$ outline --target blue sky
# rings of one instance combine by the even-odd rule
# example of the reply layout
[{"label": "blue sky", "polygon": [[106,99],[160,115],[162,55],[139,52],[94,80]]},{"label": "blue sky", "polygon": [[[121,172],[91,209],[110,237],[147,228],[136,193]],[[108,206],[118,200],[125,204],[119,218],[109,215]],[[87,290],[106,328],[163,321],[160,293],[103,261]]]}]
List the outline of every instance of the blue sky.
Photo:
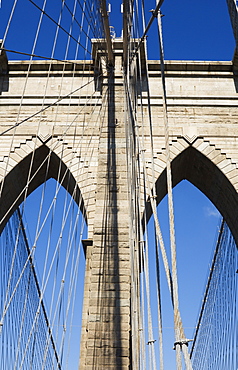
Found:
[{"label": "blue sky", "polygon": [[[165,0],[162,6],[163,20],[165,59],[188,60],[231,60],[234,52],[235,45],[228,14],[226,0],[202,0],[198,1],[184,0],[180,1],[172,0]],[[20,0],[17,4],[6,42],[6,47],[11,49],[25,52],[29,52],[32,48],[36,28],[40,13],[28,0]],[[39,39],[35,52],[40,55],[50,56],[55,28],[47,17],[44,17]],[[122,0],[112,0],[111,5],[110,24],[115,27],[117,37],[121,37],[122,19],[120,6]],[[2,0],[2,6],[0,9],[0,38],[2,38],[8,21],[11,8],[14,2],[13,0]],[[149,59],[159,59],[158,47],[155,42],[157,33],[155,21],[152,27],[148,34],[148,41]],[[63,58],[64,54],[64,47],[61,46],[66,44],[67,38],[66,33],[61,30],[59,33],[59,42],[56,48],[56,57]],[[46,10],[48,14],[57,20],[61,2],[57,2],[47,1]],[[149,11],[155,7],[155,0],[145,0],[146,18],[148,22],[151,15]],[[62,24],[68,31],[70,26],[70,18],[68,13],[65,11],[62,19]],[[76,36],[79,28],[75,25],[73,29],[73,35]],[[19,55],[9,54],[9,58],[20,59]],[[71,49],[72,54],[68,56],[72,59],[74,47],[72,40]],[[35,2],[42,7],[43,0],[39,0]],[[73,0],[68,0],[69,4],[73,4]],[[82,52],[79,56],[83,59],[84,56]],[[141,22],[140,23],[140,35],[142,31]],[[82,39],[82,44],[86,41]]]},{"label": "blue sky", "polygon": [[[198,1],[184,0],[180,1],[174,0],[164,0],[161,10],[163,15],[163,33],[164,39],[165,59],[176,60],[231,60],[233,56],[235,45],[228,13],[226,0],[202,0]],[[111,23],[115,28],[117,37],[121,36],[121,24],[118,20],[118,14],[120,11],[120,6],[121,0],[111,1],[112,7],[112,11],[110,15]],[[155,42],[156,27],[155,22],[148,34],[149,59],[159,59],[158,49]],[[147,22],[152,14],[148,10],[155,9],[155,1],[149,0],[145,2]]]},{"label": "blue sky", "polygon": [[[175,217],[178,255],[178,270],[181,311],[187,337],[192,338],[198,312],[211,258],[212,250],[215,244],[219,221],[219,215],[215,208],[202,193],[186,181],[182,181],[174,190]],[[202,0],[198,1],[184,0],[165,0],[162,7],[163,19],[163,28],[165,59],[170,60],[232,60],[235,46],[227,8],[226,0]],[[34,28],[34,16],[37,16],[37,11],[29,5],[28,0],[21,0],[30,10],[29,14],[20,10],[15,20],[15,25],[11,30],[6,41],[6,47],[17,50],[30,52],[32,45],[32,38],[29,31]],[[173,322],[172,311],[167,309],[171,304],[167,292],[167,288],[163,288],[163,306],[168,315],[164,316],[165,338],[165,368],[170,370],[175,369],[173,346]],[[112,10],[110,17],[111,23],[115,28],[117,38],[121,35],[122,19],[120,11],[121,0],[111,0]],[[159,47],[155,37],[157,32],[155,22],[148,34],[148,53],[149,59],[159,59]],[[159,207],[159,216],[167,247],[168,245],[168,233],[167,200],[163,199]],[[0,39],[3,35],[3,31],[9,12],[8,6],[13,0],[2,0],[2,7],[0,11]],[[50,48],[43,44],[47,34],[45,32],[44,37],[37,47],[37,52],[42,55],[50,56]],[[155,8],[155,1],[150,0],[145,1],[147,21],[151,17],[149,10]],[[60,48],[56,55],[63,58]],[[162,271],[163,286],[166,286],[164,275]],[[21,59],[21,57],[14,55],[14,59]],[[8,58],[13,58],[11,53]],[[62,41],[65,37],[62,33]]]}]

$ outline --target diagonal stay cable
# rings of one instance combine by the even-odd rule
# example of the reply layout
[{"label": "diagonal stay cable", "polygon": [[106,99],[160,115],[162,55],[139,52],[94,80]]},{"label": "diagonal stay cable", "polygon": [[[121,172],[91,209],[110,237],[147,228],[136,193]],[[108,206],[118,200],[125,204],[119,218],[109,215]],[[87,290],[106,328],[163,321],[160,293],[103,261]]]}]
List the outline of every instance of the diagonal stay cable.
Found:
[{"label": "diagonal stay cable", "polygon": [[152,11],[152,14],[150,19],[145,29],[143,34],[138,43],[136,48],[135,49],[131,57],[130,62],[131,63],[141,46],[143,42],[146,37],[149,30],[153,22],[157,17],[160,11],[160,8],[164,1],[165,0],[159,0],[157,3],[156,7],[154,11]]},{"label": "diagonal stay cable", "polygon": [[[71,10],[66,3],[65,1],[65,7],[68,11],[71,16],[71,18],[78,26],[81,32],[85,35],[87,39],[91,40],[90,36],[87,33],[83,28],[77,19],[75,15]],[[84,14],[84,15],[86,19],[85,12]],[[90,24],[90,20],[88,23]],[[93,31],[94,35],[95,37],[95,34]],[[85,50],[87,50],[86,47]]]},{"label": "diagonal stay cable", "polygon": [[[74,36],[70,35],[68,31],[63,27],[56,22],[51,16],[42,9],[32,0],[27,0],[29,1],[39,10],[46,16],[58,27],[69,36],[77,43],[78,43],[78,41]],[[91,51],[87,50],[80,42],[80,45],[87,53],[91,55]]]},{"label": "diagonal stay cable", "polygon": [[207,284],[202,302],[202,306],[200,312],[196,329],[192,346],[190,353],[190,357],[192,357],[192,356],[196,342],[201,323],[202,317],[206,303],[209,290],[215,266],[218,253],[221,243],[221,239],[223,235],[223,231],[225,222],[223,218],[220,228],[220,230],[216,247],[212,263],[210,270],[210,274],[209,275]]},{"label": "diagonal stay cable", "polygon": [[54,61],[62,63],[66,63],[72,65],[81,65],[81,64],[74,60],[67,60],[59,59],[51,57],[49,57],[33,53],[21,52],[23,51],[15,50],[3,47],[0,47],[0,51],[4,51],[6,52],[13,53],[21,55],[28,56],[32,58],[37,58],[45,60]]},{"label": "diagonal stay cable", "polygon": [[[2,316],[3,317],[1,321],[3,321],[3,319],[11,302],[17,288],[17,286],[18,286],[25,269],[27,264],[29,260],[29,256],[28,259],[27,259],[20,275],[18,281],[6,306],[4,310],[4,312]],[[35,177],[42,166],[46,161],[48,159],[49,155],[47,155],[45,159],[32,176],[29,180],[29,183]],[[15,204],[17,200],[26,189],[27,188],[27,184],[26,186],[22,191],[19,196],[13,204],[13,205]],[[66,170],[62,179],[61,183],[63,183],[65,177],[67,173],[67,171]],[[35,243],[37,239],[36,237],[32,250],[34,250]],[[2,218],[1,222],[4,220],[7,215],[7,214]],[[52,150],[53,151],[57,145],[59,143],[57,142],[55,146]],[[59,189],[59,187],[57,191],[58,193]],[[41,229],[43,226],[42,224]],[[10,209],[9,212],[11,209],[10,207]],[[62,136],[63,138],[63,135]]]},{"label": "diagonal stay cable", "polygon": [[[59,142],[58,140],[54,147],[39,166],[29,180],[28,184],[26,185],[15,200],[12,205],[9,209],[7,213],[3,216],[0,222],[0,224],[3,222],[8,215],[9,213],[16,203],[24,193],[26,190],[29,183],[33,180],[44,164],[48,159],[51,153],[57,146]],[[85,106],[82,107],[82,108],[76,116],[75,118],[66,129],[64,133],[61,137],[62,138],[65,136],[69,129],[75,121],[79,115],[82,111]],[[89,98],[88,100],[95,94],[93,93]]]},{"label": "diagonal stay cable", "polygon": [[[97,20],[100,13],[99,9],[95,3],[88,4],[87,0],[83,0],[83,6],[79,0],[77,0],[77,2],[85,16],[85,18],[89,25],[92,21],[93,19]],[[94,22],[94,26],[92,29],[93,34],[95,38],[102,37],[102,32],[98,32],[102,30],[103,27],[100,21],[98,22]],[[99,27],[96,28],[97,23],[99,23]],[[97,35],[96,33],[97,30]]]},{"label": "diagonal stay cable", "polygon": [[[30,249],[27,238],[25,230],[23,223],[22,216],[20,211],[18,207],[17,210],[17,214],[19,219],[20,225],[21,230],[23,235],[25,247],[29,256],[29,262],[31,266],[31,271],[32,271],[38,295],[41,297],[41,291],[39,283],[37,277],[33,262]],[[47,315],[46,310],[43,299],[42,298],[41,302],[41,306],[46,324],[49,334],[50,339],[57,362],[58,368],[61,369],[61,365],[58,356],[55,343],[53,338],[52,331],[50,327],[49,322]]]},{"label": "diagonal stay cable", "polygon": [[[20,120],[19,119],[22,106],[25,92],[28,81],[30,69],[31,68],[32,58],[31,58],[27,68],[26,75],[25,80],[24,78],[23,90],[20,99],[20,103],[19,103],[16,121]],[[11,143],[8,158],[7,156],[7,161],[4,173],[3,181],[1,183],[0,192],[0,196],[1,196],[4,184],[8,166],[9,164],[10,157],[10,153],[12,149],[16,133],[17,128],[15,125],[11,138]],[[35,33],[33,45],[31,51],[32,55],[35,51],[37,41],[41,27],[43,18],[43,13],[41,13],[37,26],[36,33]],[[47,0],[44,0],[43,7],[44,10],[46,5]]]},{"label": "diagonal stay cable", "polygon": [[91,80],[73,91],[70,92],[70,93],[59,98],[54,102],[48,105],[40,110],[29,116],[23,120],[17,123],[4,131],[0,133],[0,137],[1,136],[5,134],[13,129],[18,126],[20,126],[20,125],[34,117],[50,108],[50,107],[54,106],[64,99],[65,99],[71,96],[78,91],[95,81],[93,78],[92,80]]},{"label": "diagonal stay cable", "polygon": [[2,44],[3,46],[7,37],[11,22],[12,22],[12,20],[15,10],[17,3],[18,0],[15,0],[11,10],[10,18],[9,16],[8,21],[3,37],[2,40]]},{"label": "diagonal stay cable", "polygon": [[[40,300],[42,299],[46,289],[47,283],[49,279],[53,264],[58,248],[60,241],[60,239],[58,238],[56,247],[52,258],[51,263],[47,272],[47,275],[44,283],[41,290],[41,295]],[[36,325],[37,321],[37,315],[36,315],[32,324],[31,330],[28,336],[28,339],[23,358],[20,369],[22,368],[24,362],[24,358],[26,357],[27,350],[29,346],[30,342],[30,339],[33,334],[34,326]],[[65,226],[65,220],[67,219],[64,219],[62,225],[61,224],[61,229],[62,231]],[[21,277],[20,275],[20,277],[19,280]],[[34,249],[34,246],[33,247]]]}]

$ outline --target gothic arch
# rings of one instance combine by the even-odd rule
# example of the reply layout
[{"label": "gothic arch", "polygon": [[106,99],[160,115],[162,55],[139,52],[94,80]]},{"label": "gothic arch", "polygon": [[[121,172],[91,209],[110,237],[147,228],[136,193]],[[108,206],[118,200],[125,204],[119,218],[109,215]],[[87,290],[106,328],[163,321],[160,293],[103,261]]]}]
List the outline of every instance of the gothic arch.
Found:
[{"label": "gothic arch", "polygon": [[[53,178],[61,183],[61,184],[73,197],[76,203],[80,205],[81,211],[86,219],[86,214],[83,199],[81,199],[81,193],[74,177],[63,161],[53,152],[50,153],[50,149],[46,145],[42,145],[34,151],[34,154],[30,153],[11,170],[4,179],[0,203],[0,233],[1,233],[7,221],[24,199],[24,197],[29,195],[38,187],[43,183],[51,178]],[[24,190],[26,186],[30,170],[31,174],[35,174],[29,183],[26,193]]]},{"label": "gothic arch", "polygon": [[[238,195],[234,187],[229,180],[215,164],[198,150],[191,146],[190,146],[172,160],[172,170],[173,186],[175,186],[181,181],[185,179],[189,181],[208,197],[213,204],[214,204],[226,221],[234,237],[237,244],[238,244]],[[156,182],[157,198],[157,202],[158,204],[167,193],[166,178],[166,172],[164,170]],[[151,209],[147,209],[147,217],[150,217],[151,213]]]}]

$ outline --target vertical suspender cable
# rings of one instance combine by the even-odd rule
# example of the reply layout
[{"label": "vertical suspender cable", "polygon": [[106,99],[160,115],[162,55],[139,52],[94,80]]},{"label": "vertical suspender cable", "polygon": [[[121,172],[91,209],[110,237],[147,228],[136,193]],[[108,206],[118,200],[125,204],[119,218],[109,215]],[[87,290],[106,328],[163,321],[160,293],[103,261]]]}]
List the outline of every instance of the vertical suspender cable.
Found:
[{"label": "vertical suspender cable", "polygon": [[[152,186],[150,200],[152,209],[154,210],[154,219],[156,234],[156,239],[157,243],[155,248],[157,254],[158,247],[158,243],[160,243],[161,251],[164,247],[163,239],[161,233],[159,223],[157,217],[155,216],[156,212],[156,202],[155,195],[156,197],[155,181],[154,158],[153,138],[152,131],[152,122],[150,105],[149,83],[147,83],[147,94],[149,115],[150,133],[151,158],[152,162]],[[158,328],[159,342],[160,364],[160,370],[164,370],[163,349],[162,323],[161,308],[161,301],[159,291],[159,286],[160,284],[159,279],[159,275],[157,275],[157,287],[158,315]],[[164,257],[164,264],[168,280],[170,283],[170,275],[168,266],[166,255],[162,253]],[[138,51],[139,57],[139,68],[140,76],[139,80],[142,81],[141,62],[140,54],[140,50]],[[143,114],[142,91],[142,86],[140,86],[141,92],[140,91],[141,97],[141,103],[142,125],[143,125]],[[144,162],[144,153],[142,149],[141,156],[144,167],[145,167]],[[148,67],[146,64],[146,77],[148,82]],[[160,263],[156,259],[156,264]],[[144,149],[144,144],[142,144],[143,149]],[[146,51],[146,44],[145,46],[145,53]],[[148,184],[148,190],[150,187]],[[142,136],[143,139],[143,133]]]},{"label": "vertical suspender cable", "polygon": [[172,186],[171,163],[170,159],[169,138],[168,116],[167,111],[167,102],[166,95],[164,57],[163,45],[162,36],[162,31],[161,14],[159,10],[157,19],[158,21],[158,32],[160,48],[160,58],[161,70],[162,90],[163,112],[164,121],[165,133],[166,159],[166,168],[168,196],[169,217],[170,233],[170,246],[171,250],[172,270],[172,288],[173,292],[174,314],[175,336],[176,361],[178,370],[182,369],[181,349],[183,352],[184,358],[187,370],[191,370],[192,367],[188,351],[187,343],[184,332],[181,318],[179,308],[178,288],[177,273],[177,263],[176,252],[175,231],[174,220],[173,201]]}]

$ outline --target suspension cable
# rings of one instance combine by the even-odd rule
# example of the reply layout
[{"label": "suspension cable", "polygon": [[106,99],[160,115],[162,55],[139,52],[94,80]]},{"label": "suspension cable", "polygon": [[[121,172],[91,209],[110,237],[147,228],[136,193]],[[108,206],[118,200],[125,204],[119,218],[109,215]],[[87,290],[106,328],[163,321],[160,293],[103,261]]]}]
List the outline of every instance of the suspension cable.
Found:
[{"label": "suspension cable", "polygon": [[[51,17],[48,13],[46,13],[44,9],[42,9],[32,0],[27,0],[29,1],[39,10],[41,11],[41,14],[43,14],[49,18],[54,24],[69,36],[77,43],[78,43],[78,40],[72,35],[70,35],[68,31]],[[91,51],[86,49],[80,42],[80,46],[90,55],[91,55]],[[63,3],[64,5],[64,0]]]},{"label": "suspension cable", "polygon": [[[162,87],[163,115],[164,120],[165,136],[166,158],[166,172],[167,178],[168,200],[169,214],[170,236],[171,259],[172,265],[172,282],[173,294],[174,314],[175,336],[175,345],[176,353],[177,369],[182,370],[182,365],[180,352],[183,351],[186,366],[188,370],[192,369],[190,358],[188,352],[187,342],[185,336],[180,313],[179,308],[178,286],[177,271],[176,243],[175,238],[174,211],[173,200],[172,183],[171,164],[169,142],[169,127],[168,123],[167,102],[166,93],[165,74],[164,55],[162,33],[161,13],[159,9],[157,18],[158,22],[158,31],[160,50],[161,77]],[[157,6],[161,3],[159,1]]]},{"label": "suspension cable", "polygon": [[[38,295],[41,296],[40,287],[37,276],[32,259],[31,254],[30,248],[28,242],[25,230],[23,223],[22,216],[20,211],[18,207],[17,209],[17,213],[22,234],[24,239],[24,243],[27,251],[27,254],[30,256],[29,261],[33,275]],[[56,348],[52,333],[52,332],[47,315],[45,306],[43,300],[41,300],[41,306],[46,324],[49,333],[49,337],[53,348],[57,363],[58,368],[61,369],[61,366]]]},{"label": "suspension cable", "polygon": [[61,101],[64,99],[66,99],[74,94],[78,91],[82,89],[88,85],[96,81],[93,79],[88,82],[72,91],[68,94],[64,96],[58,98],[57,100],[43,108],[29,116],[23,120],[17,123],[4,131],[1,132],[0,135],[1,136],[5,134],[16,127],[19,126],[25,122],[42,113],[51,107],[56,105]]},{"label": "suspension cable", "polygon": [[142,44],[147,35],[148,32],[153,22],[157,17],[160,11],[160,8],[164,1],[165,0],[158,0],[156,7],[154,11],[152,11],[152,14],[150,19],[146,27],[142,36],[139,41],[137,46],[134,51],[131,57],[131,60],[129,61],[132,61],[136,55]]}]

